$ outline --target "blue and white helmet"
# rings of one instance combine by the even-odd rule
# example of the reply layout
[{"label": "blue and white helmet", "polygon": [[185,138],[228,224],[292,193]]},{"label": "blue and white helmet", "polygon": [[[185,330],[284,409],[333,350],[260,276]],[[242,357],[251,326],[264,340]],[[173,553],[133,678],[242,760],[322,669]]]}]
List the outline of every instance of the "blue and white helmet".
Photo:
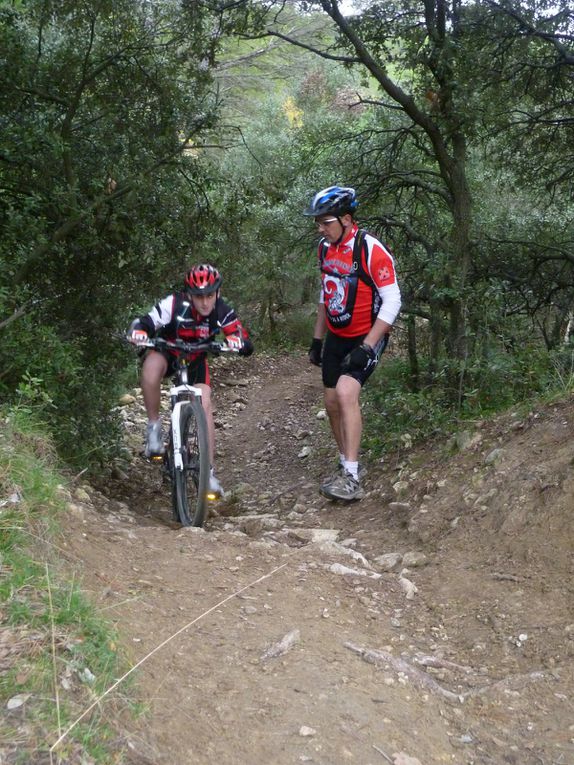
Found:
[{"label": "blue and white helmet", "polygon": [[339,217],[346,214],[352,214],[358,206],[358,202],[354,188],[338,186],[330,186],[316,193],[313,198],[308,208],[304,211],[303,215],[316,217],[322,215],[331,214]]}]

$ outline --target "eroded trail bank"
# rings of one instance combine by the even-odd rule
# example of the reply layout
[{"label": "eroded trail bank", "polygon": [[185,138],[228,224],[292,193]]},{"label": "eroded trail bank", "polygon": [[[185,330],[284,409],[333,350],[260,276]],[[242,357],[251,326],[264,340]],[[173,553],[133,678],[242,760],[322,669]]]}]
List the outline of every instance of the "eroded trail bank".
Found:
[{"label": "eroded trail bank", "polygon": [[218,359],[215,369],[219,474],[230,494],[203,530],[181,529],[170,520],[169,493],[153,467],[136,456],[141,447],[143,416],[138,396],[125,407],[126,443],[134,453],[133,465],[98,487],[78,487],[63,545],[69,562],[81,575],[97,605],[115,622],[133,663],[142,662],[134,675],[149,713],[126,734],[132,761],[144,763],[319,763],[323,764],[400,762],[399,752],[423,763],[573,763],[574,759],[572,541],[574,430],[570,403],[521,420],[510,417],[475,428],[452,456],[440,444],[368,466],[366,499],[354,505],[331,504],[317,494],[318,482],[332,466],[333,454],[324,420],[316,418],[322,406],[318,372],[298,357],[252,358],[241,365]]}]

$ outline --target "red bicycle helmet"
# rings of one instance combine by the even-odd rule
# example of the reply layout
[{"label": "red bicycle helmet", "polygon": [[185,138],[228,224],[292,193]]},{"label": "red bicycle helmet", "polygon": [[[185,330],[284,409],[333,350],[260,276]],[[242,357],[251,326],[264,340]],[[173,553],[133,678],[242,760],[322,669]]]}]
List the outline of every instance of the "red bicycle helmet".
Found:
[{"label": "red bicycle helmet", "polygon": [[185,289],[192,294],[198,295],[203,294],[211,294],[219,290],[222,282],[222,278],[218,270],[214,267],[208,264],[203,264],[192,267],[185,277]]}]

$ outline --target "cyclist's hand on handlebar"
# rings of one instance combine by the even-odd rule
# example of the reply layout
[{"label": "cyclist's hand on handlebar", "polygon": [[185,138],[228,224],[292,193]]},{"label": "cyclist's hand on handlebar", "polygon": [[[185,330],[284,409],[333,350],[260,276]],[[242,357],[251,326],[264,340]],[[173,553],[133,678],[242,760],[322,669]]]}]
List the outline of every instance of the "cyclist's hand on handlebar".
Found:
[{"label": "cyclist's hand on handlebar", "polygon": [[135,329],[131,331],[128,337],[129,341],[133,344],[137,346],[146,344],[148,340],[148,334],[145,330],[139,329]]},{"label": "cyclist's hand on handlebar", "polygon": [[226,343],[229,349],[234,351],[243,356],[249,356],[253,351],[253,345],[249,339],[243,339],[236,335],[230,335],[226,337]]},{"label": "cyclist's hand on handlebar", "polygon": [[229,349],[233,351],[240,352],[243,345],[243,341],[239,336],[235,335],[230,335],[225,338],[226,345]]}]

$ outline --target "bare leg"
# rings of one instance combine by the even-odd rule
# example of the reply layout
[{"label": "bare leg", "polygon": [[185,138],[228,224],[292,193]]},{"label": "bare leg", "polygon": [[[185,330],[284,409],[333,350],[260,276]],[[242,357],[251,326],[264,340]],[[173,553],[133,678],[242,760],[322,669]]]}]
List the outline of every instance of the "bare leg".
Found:
[{"label": "bare leg", "polygon": [[156,421],[159,417],[161,397],[161,382],[167,370],[168,363],[163,355],[151,349],[147,354],[143,364],[140,383],[142,389],[147,416],[150,421]]},{"label": "bare leg", "polygon": [[348,375],[343,375],[339,378],[335,391],[338,405],[340,434],[343,446],[341,450],[347,461],[354,462],[358,461],[359,452],[362,430],[362,420],[359,399],[361,388],[360,383]]},{"label": "bare leg", "polygon": [[211,387],[202,383],[195,386],[202,390],[202,404],[206,416],[207,424],[209,447],[209,452],[210,464],[214,466],[215,442],[215,432],[211,394]]},{"label": "bare leg", "polygon": [[324,398],[331,429],[340,453],[344,455],[344,448],[343,437],[341,427],[341,417],[339,403],[336,391],[334,388],[324,388]]}]

